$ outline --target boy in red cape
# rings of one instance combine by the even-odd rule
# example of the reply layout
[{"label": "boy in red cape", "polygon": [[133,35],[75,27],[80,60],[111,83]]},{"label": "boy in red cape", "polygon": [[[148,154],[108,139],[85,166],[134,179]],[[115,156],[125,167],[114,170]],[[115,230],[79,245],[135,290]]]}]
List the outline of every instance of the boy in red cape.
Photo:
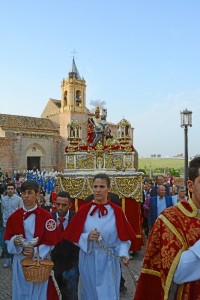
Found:
[{"label": "boy in red cape", "polygon": [[56,224],[50,213],[37,206],[37,201],[39,194],[39,186],[35,181],[27,180],[21,185],[21,197],[22,197],[24,206],[13,213],[9,218],[7,222],[4,238],[6,241],[9,253],[14,254],[13,263],[12,293],[12,299],[15,300],[27,299],[31,300],[40,299],[47,299],[47,289],[48,281],[40,283],[35,283],[26,281],[23,272],[21,264],[21,260],[25,258],[36,259],[37,249],[38,247],[41,260],[49,256],[50,252],[59,239],[58,232],[56,228]]}]

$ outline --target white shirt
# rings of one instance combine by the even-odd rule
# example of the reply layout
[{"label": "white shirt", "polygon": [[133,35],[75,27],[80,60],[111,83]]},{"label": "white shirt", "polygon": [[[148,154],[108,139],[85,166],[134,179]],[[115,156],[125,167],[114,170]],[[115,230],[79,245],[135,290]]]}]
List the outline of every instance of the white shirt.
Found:
[{"label": "white shirt", "polygon": [[165,197],[159,198],[161,197],[157,196],[157,216],[159,216],[161,212],[165,209],[166,209],[166,204]]},{"label": "white shirt", "polygon": [[[69,211],[68,211],[64,218],[65,219],[63,223],[64,230],[66,227],[67,227],[69,219]],[[56,213],[57,221],[57,227],[60,223],[59,217],[60,218],[58,214],[59,213]]]}]

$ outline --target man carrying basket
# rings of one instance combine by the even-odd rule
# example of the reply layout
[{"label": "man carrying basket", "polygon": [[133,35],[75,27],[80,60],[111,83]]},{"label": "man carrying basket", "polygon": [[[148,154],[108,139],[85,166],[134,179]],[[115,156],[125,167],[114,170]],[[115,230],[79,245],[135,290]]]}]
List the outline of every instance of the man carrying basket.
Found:
[{"label": "man carrying basket", "polygon": [[55,222],[50,213],[37,206],[37,201],[39,194],[39,184],[32,180],[26,180],[21,187],[21,195],[23,202],[23,207],[14,212],[9,218],[6,225],[6,229],[4,237],[6,241],[9,253],[14,254],[13,263],[12,294],[12,300],[26,300],[47,299],[47,293],[48,277],[53,265],[50,259],[50,252],[58,241],[59,237]]}]

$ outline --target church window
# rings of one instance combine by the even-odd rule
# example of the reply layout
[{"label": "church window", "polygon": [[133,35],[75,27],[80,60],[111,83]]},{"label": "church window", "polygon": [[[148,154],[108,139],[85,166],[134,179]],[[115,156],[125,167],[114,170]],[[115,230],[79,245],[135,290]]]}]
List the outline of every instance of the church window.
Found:
[{"label": "church window", "polygon": [[64,106],[67,106],[67,92],[65,92],[64,97]]},{"label": "church window", "polygon": [[82,101],[82,97],[81,92],[82,91],[78,90],[76,92],[76,105],[79,106],[80,105]]}]

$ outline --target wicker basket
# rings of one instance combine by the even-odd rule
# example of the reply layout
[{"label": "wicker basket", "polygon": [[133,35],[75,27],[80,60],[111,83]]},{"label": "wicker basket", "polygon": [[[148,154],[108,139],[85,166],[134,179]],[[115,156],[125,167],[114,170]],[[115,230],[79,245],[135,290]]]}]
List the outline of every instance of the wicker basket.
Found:
[{"label": "wicker basket", "polygon": [[39,252],[37,255],[37,260],[35,260],[35,261],[29,258],[26,258],[21,261],[21,266],[22,264],[23,271],[26,281],[28,281],[36,283],[40,283],[45,281],[48,280],[50,274],[54,264],[53,263],[50,259],[46,259],[42,260],[39,259]]}]

